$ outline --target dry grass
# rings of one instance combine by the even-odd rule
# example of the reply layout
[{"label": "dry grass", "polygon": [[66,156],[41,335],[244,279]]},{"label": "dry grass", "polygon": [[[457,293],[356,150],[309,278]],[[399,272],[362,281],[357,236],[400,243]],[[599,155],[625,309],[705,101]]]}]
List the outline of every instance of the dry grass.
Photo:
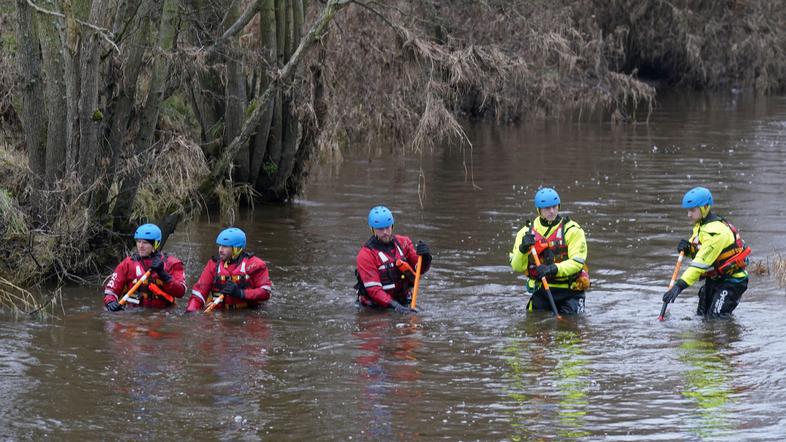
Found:
[{"label": "dry grass", "polygon": [[49,298],[42,302],[29,291],[16,285],[4,278],[0,276],[0,311],[8,312],[17,319],[25,318],[46,319],[51,318],[58,305],[62,306],[62,294],[60,289],[56,289]]},{"label": "dry grass", "polygon": [[183,136],[172,133],[166,139],[160,149],[137,159],[137,164],[128,164],[127,167],[141,167],[148,172],[140,187],[135,203],[132,218],[140,220],[159,220],[170,214],[179,215],[181,220],[190,220],[206,205],[196,187],[209,173],[207,160],[201,148],[191,140]]},{"label": "dry grass", "polygon": [[773,257],[770,264],[769,269],[769,273],[775,278],[778,283],[779,287],[786,288],[786,258],[779,254]]}]

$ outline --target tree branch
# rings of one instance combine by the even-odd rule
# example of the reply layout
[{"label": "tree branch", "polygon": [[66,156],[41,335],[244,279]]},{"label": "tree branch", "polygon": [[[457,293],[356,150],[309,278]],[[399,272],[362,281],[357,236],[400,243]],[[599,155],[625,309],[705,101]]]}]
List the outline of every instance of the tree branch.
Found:
[{"label": "tree branch", "polygon": [[216,162],[212,169],[212,173],[207,182],[203,183],[202,189],[209,189],[214,187],[214,183],[220,182],[227,173],[237,152],[243,144],[247,143],[258,127],[260,119],[267,107],[268,102],[272,99],[277,88],[292,76],[305,53],[324,33],[337,11],[347,5],[352,0],[329,0],[318,20],[310,28],[289,60],[281,69],[274,72],[271,76],[271,81],[263,93],[258,96],[252,101],[253,111],[244,123],[239,135],[233,139]]},{"label": "tree branch", "polygon": [[[84,21],[76,19],[76,22],[95,31],[114,48],[118,55],[121,53],[119,48],[111,38],[113,34],[108,30]],[[45,9],[37,5],[31,0],[26,0],[28,5],[37,11],[41,13],[54,16],[60,18],[66,18],[64,14],[58,12]]]}]

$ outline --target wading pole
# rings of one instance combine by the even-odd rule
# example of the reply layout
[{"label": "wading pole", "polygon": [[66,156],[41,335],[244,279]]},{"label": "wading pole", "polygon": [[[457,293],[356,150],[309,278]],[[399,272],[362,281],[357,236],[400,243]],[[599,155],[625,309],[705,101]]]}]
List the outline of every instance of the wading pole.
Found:
[{"label": "wading pole", "polygon": [[[127,303],[130,298],[129,297],[146,281],[150,274],[152,270],[148,270],[131,288],[119,301],[119,304],[123,305]],[[138,304],[137,300],[137,302],[131,301]]]},{"label": "wading pole", "polygon": [[421,273],[422,265],[422,255],[418,255],[418,260],[416,266],[415,278],[413,292],[411,300],[410,308],[415,309],[416,307],[416,300],[418,292]]},{"label": "wading pole", "polygon": [[209,313],[213,311],[223,300],[225,295],[222,294],[212,302],[208,306],[204,311],[204,313]]},{"label": "wading pole", "polygon": [[[563,319],[559,314],[547,281],[546,277],[542,277],[541,281],[546,292],[548,300],[550,304],[553,314],[559,319]],[[541,264],[534,244],[531,248],[531,254],[537,267],[541,265]]]},{"label": "wading pole", "polygon": [[[672,276],[669,284],[667,289],[671,289],[676,282],[679,271],[683,261],[684,255],[684,251],[681,251],[679,254]],[[668,303],[664,302],[658,318],[659,321],[664,321],[666,313],[667,313]]]}]

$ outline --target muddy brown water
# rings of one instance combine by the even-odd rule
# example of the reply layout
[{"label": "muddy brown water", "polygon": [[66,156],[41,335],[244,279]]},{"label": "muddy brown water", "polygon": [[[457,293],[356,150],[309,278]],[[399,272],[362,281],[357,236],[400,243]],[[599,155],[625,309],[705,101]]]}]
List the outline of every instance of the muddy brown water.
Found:
[{"label": "muddy brown water", "polygon": [[[786,249],[783,188],[786,181],[786,98],[753,99],[733,95],[708,97],[682,94],[663,97],[648,124],[614,126],[596,121],[554,121],[511,127],[477,124],[466,126],[473,152],[445,145],[420,157],[392,160],[387,154],[368,162],[367,151],[349,156],[342,165],[315,169],[305,196],[287,207],[260,207],[239,217],[252,249],[269,263],[276,293],[263,309],[229,314],[184,315],[185,302],[166,312],[104,313],[99,287],[71,287],[64,291],[65,313],[50,323],[0,321],[0,435],[3,439],[136,440],[142,439],[333,440],[783,440],[786,435],[785,293],[770,276],[754,276],[733,320],[708,322],[695,317],[696,287],[683,292],[666,323],[656,321],[662,295],[674,264],[676,243],[691,229],[679,199],[690,186],[705,185],[713,190],[717,212],[734,221],[753,250],[753,261],[765,260]],[[562,196],[564,211],[587,230],[593,289],[587,294],[587,314],[559,322],[545,314],[526,314],[523,278],[510,272],[506,258],[516,231],[533,214],[531,198],[540,184],[554,185]],[[370,206],[384,202],[395,211],[397,232],[429,242],[434,254],[433,270],[424,277],[419,302],[421,313],[411,317],[356,310],[352,293],[354,256],[369,234],[364,219]],[[212,253],[220,222],[210,217],[179,229],[166,247],[185,261],[190,284]],[[426,187],[420,208],[417,183]],[[464,164],[471,168],[474,180],[464,178]]]}]

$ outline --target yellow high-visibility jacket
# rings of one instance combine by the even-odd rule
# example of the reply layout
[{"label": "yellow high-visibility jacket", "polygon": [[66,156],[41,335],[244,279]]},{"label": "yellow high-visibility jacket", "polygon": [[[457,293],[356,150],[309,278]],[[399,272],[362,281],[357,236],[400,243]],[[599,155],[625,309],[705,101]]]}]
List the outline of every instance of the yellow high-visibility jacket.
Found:
[{"label": "yellow high-visibility jacket", "polygon": [[[724,259],[724,250],[731,248],[736,244],[736,238],[730,227],[720,217],[711,213],[693,225],[693,232],[690,241],[694,251],[691,264],[683,273],[680,278],[689,286],[697,282],[700,278],[713,269],[717,262]],[[725,275],[733,279],[743,279],[748,277],[748,272],[744,269],[740,269],[730,275]]]},{"label": "yellow high-visibility jacket", "polygon": [[[542,222],[541,217],[537,217],[532,226],[534,230],[546,238],[556,229],[560,228],[560,224],[564,224],[563,234],[567,247],[568,259],[556,263],[558,270],[553,282],[549,279],[549,286],[556,288],[570,288],[573,279],[578,276],[585,266],[588,252],[585,234],[579,224],[565,217],[560,217],[559,224],[548,227]],[[525,226],[517,233],[513,248],[509,256],[511,268],[516,272],[528,273],[529,260],[532,259],[531,255],[521,253],[519,249],[523,236],[530,231],[530,226]],[[540,288],[541,282],[530,277],[527,283],[528,291],[533,292]]]}]

